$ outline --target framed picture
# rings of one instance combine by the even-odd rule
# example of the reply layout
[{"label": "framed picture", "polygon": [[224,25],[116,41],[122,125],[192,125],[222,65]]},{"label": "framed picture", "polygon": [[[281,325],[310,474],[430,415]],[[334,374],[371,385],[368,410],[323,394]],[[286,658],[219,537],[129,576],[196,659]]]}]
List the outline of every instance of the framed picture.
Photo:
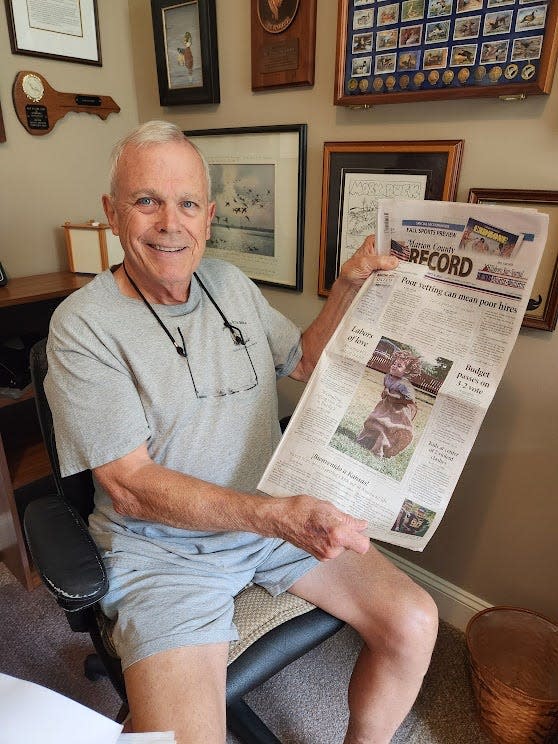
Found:
[{"label": "framed picture", "polygon": [[97,0],[42,0],[38,2],[21,2],[21,0],[5,0],[12,53],[55,59],[70,62],[102,66],[97,5]]},{"label": "framed picture", "polygon": [[469,192],[468,202],[477,203],[534,208],[549,215],[549,230],[546,244],[522,326],[552,331],[556,328],[558,316],[558,191],[536,190],[471,188]]},{"label": "framed picture", "polygon": [[160,102],[162,106],[207,103],[219,103],[220,97],[215,0],[187,0],[180,2],[173,0],[151,0],[151,6]]},{"label": "framed picture", "polygon": [[324,142],[323,162],[322,205],[318,295],[327,296],[342,264],[357,250],[366,236],[376,232],[377,203],[380,198],[426,199],[451,201],[455,199],[464,144],[463,140],[432,141]]},{"label": "framed picture", "polygon": [[338,105],[368,107],[374,104],[487,96],[509,99],[524,98],[528,95],[550,93],[558,51],[558,4],[549,0],[407,0],[397,3],[366,0],[339,0],[334,103]]},{"label": "framed picture", "polygon": [[212,184],[212,197],[217,206],[210,239],[207,244],[206,254],[229,261],[237,266],[258,283],[301,291],[302,287],[307,130],[307,124],[267,126],[188,131],[184,133],[200,148],[208,160]]}]

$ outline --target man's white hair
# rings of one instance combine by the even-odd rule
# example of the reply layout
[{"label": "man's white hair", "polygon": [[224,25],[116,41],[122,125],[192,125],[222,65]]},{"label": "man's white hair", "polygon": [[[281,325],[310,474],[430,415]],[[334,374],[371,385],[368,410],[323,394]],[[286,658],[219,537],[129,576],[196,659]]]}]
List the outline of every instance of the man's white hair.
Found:
[{"label": "man's white hair", "polygon": [[109,165],[109,174],[111,195],[115,197],[118,166],[122,153],[127,146],[140,147],[174,142],[181,143],[188,143],[198,154],[201,159],[207,183],[208,202],[211,200],[211,180],[208,163],[204,155],[196,145],[188,139],[181,129],[172,123],[159,120],[151,120],[137,127],[116,143],[112,150]]}]

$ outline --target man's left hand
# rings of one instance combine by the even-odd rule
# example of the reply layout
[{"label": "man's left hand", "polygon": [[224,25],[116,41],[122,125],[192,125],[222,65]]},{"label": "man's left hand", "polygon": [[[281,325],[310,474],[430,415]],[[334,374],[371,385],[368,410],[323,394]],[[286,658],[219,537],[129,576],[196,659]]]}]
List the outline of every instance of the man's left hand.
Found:
[{"label": "man's left hand", "polygon": [[358,289],[370,275],[373,271],[382,270],[391,270],[397,267],[398,263],[398,259],[393,256],[381,256],[377,255],[375,245],[375,236],[368,235],[358,250],[341,266],[339,278]]}]

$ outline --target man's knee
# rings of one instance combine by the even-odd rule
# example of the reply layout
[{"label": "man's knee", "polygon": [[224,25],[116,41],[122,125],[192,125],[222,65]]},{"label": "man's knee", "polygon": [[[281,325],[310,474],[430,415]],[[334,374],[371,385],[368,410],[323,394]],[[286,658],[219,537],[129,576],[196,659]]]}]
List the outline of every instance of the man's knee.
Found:
[{"label": "man's knee", "polygon": [[387,606],[385,611],[378,624],[375,623],[369,627],[370,636],[366,639],[372,647],[383,647],[391,656],[399,656],[404,659],[417,658],[429,659],[436,640],[438,629],[438,611],[435,603],[429,594],[413,582],[405,582],[406,586],[400,593],[398,598]]}]

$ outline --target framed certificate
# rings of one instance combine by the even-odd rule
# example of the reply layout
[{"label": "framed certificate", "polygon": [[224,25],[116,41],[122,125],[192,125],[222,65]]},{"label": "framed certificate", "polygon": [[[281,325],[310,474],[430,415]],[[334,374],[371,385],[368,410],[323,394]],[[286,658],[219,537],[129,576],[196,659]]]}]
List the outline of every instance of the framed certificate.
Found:
[{"label": "framed certificate", "polygon": [[97,0],[28,0],[24,3],[19,0],[5,0],[12,53],[94,65],[102,66],[97,5]]}]

